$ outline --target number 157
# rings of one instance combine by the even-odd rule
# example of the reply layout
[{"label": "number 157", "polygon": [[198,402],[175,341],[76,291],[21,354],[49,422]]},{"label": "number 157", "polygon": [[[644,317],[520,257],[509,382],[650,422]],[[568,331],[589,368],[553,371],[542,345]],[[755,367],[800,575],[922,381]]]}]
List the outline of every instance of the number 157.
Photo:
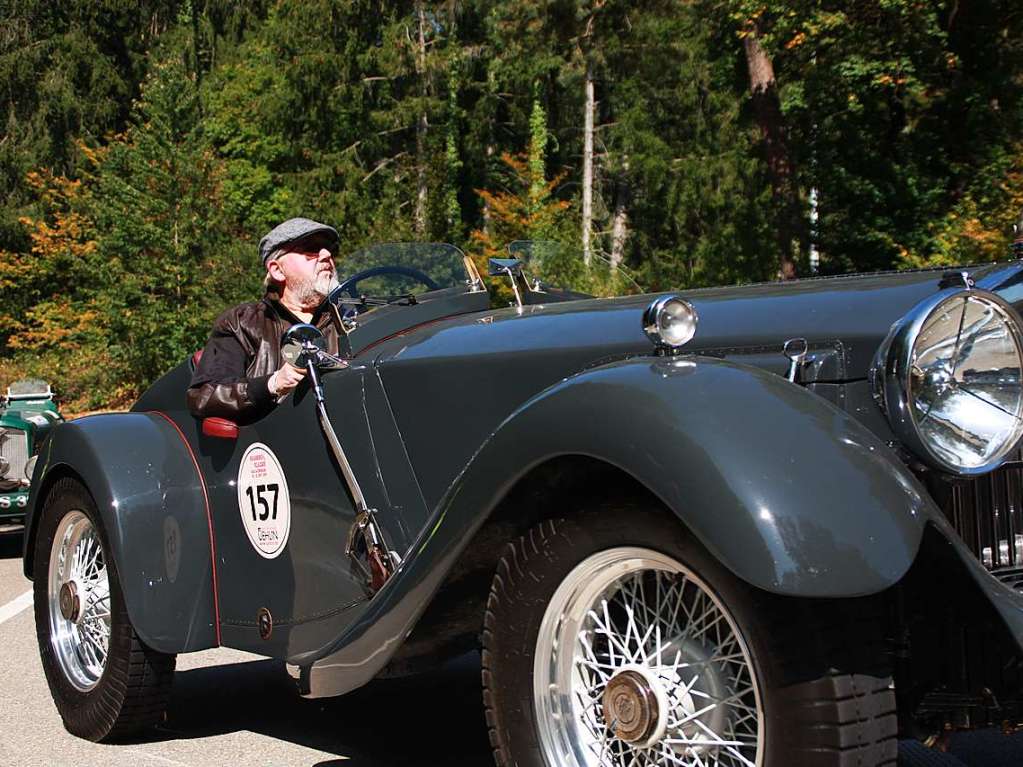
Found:
[{"label": "number 157", "polygon": [[[264,521],[270,518],[276,521],[278,504],[279,486],[277,483],[262,485],[257,485],[254,490],[253,486],[246,487],[246,494],[248,497],[253,521]],[[272,493],[272,508],[268,500],[264,496],[264,493]],[[261,511],[257,513],[256,507],[257,503],[261,507]]]}]

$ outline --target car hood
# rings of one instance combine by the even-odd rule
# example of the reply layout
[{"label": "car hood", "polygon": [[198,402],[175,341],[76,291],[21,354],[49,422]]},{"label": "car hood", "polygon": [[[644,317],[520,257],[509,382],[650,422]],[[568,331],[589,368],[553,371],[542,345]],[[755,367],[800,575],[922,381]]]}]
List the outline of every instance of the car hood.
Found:
[{"label": "car hood", "polygon": [[[785,340],[805,337],[818,364],[810,366],[803,381],[836,381],[865,379],[876,350],[892,325],[921,301],[941,289],[939,283],[949,269],[858,275],[731,287],[673,291],[693,303],[700,320],[695,338],[685,347],[686,352],[736,359],[780,371],[788,365],[781,352]],[[649,352],[651,347],[640,326],[643,309],[661,293],[609,299],[591,299],[505,309],[459,317],[432,324],[401,335],[375,347],[373,353],[378,364],[415,358],[441,359],[469,355],[552,353],[563,355],[567,367],[587,366],[625,355]],[[1023,307],[1023,262],[966,267],[978,286],[998,293],[1020,311]]]},{"label": "car hood", "polygon": [[[653,349],[642,328],[642,312],[656,295],[590,299],[469,313],[423,325],[382,341],[356,355],[354,365],[375,367],[428,507],[434,506],[454,479],[455,473],[511,413],[551,386],[586,369],[631,356],[650,355]],[[721,357],[782,374],[789,364],[782,354],[783,342],[794,337],[807,338],[814,359],[802,371],[801,382],[850,381],[865,378],[874,353],[893,323],[923,299],[939,289],[940,271],[838,278],[678,292],[694,304],[700,318],[695,338],[685,347],[686,351]],[[997,287],[1009,301],[1021,268],[1019,264],[971,270],[983,287]]]},{"label": "car hood", "polygon": [[35,429],[35,424],[26,418],[24,414],[20,411],[0,409],[0,427],[5,427],[22,430],[30,433]]}]

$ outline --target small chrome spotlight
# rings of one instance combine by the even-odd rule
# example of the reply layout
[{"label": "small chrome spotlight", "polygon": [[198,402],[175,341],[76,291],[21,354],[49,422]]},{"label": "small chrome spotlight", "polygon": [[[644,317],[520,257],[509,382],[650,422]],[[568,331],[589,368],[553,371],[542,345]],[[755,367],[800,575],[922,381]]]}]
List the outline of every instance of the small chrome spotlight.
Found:
[{"label": "small chrome spotlight", "polygon": [[675,354],[694,337],[698,321],[696,310],[691,304],[675,295],[669,295],[658,298],[647,307],[643,315],[643,329],[647,336],[654,344],[659,354]]}]

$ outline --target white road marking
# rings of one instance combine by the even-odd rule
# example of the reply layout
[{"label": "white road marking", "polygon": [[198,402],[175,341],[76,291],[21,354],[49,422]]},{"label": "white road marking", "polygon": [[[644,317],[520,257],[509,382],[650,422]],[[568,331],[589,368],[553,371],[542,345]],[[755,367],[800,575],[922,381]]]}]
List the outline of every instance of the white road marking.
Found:
[{"label": "white road marking", "polygon": [[1,624],[14,617],[33,604],[33,591],[29,590],[8,603],[0,607],[0,624]]},{"label": "white road marking", "polygon": [[188,763],[182,762],[176,760],[161,756],[138,749],[125,749],[127,752],[137,754],[149,759],[177,767],[191,767]]}]

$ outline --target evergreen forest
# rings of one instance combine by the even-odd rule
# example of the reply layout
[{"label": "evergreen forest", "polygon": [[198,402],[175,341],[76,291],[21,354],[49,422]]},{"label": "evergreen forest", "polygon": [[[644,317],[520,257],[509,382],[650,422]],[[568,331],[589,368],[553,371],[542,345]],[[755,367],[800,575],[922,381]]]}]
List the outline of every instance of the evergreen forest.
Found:
[{"label": "evergreen forest", "polygon": [[1023,2],[1010,0],[445,0],[0,0],[0,85],[3,89],[0,160],[0,387],[25,375],[49,379],[70,411],[125,406],[150,382],[203,344],[214,316],[228,306],[261,294],[257,241],[273,225],[296,214],[328,222],[341,232],[343,254],[377,241],[450,241],[484,264],[520,239],[550,243],[545,276],[599,295],[1005,259],[1023,197]]}]

